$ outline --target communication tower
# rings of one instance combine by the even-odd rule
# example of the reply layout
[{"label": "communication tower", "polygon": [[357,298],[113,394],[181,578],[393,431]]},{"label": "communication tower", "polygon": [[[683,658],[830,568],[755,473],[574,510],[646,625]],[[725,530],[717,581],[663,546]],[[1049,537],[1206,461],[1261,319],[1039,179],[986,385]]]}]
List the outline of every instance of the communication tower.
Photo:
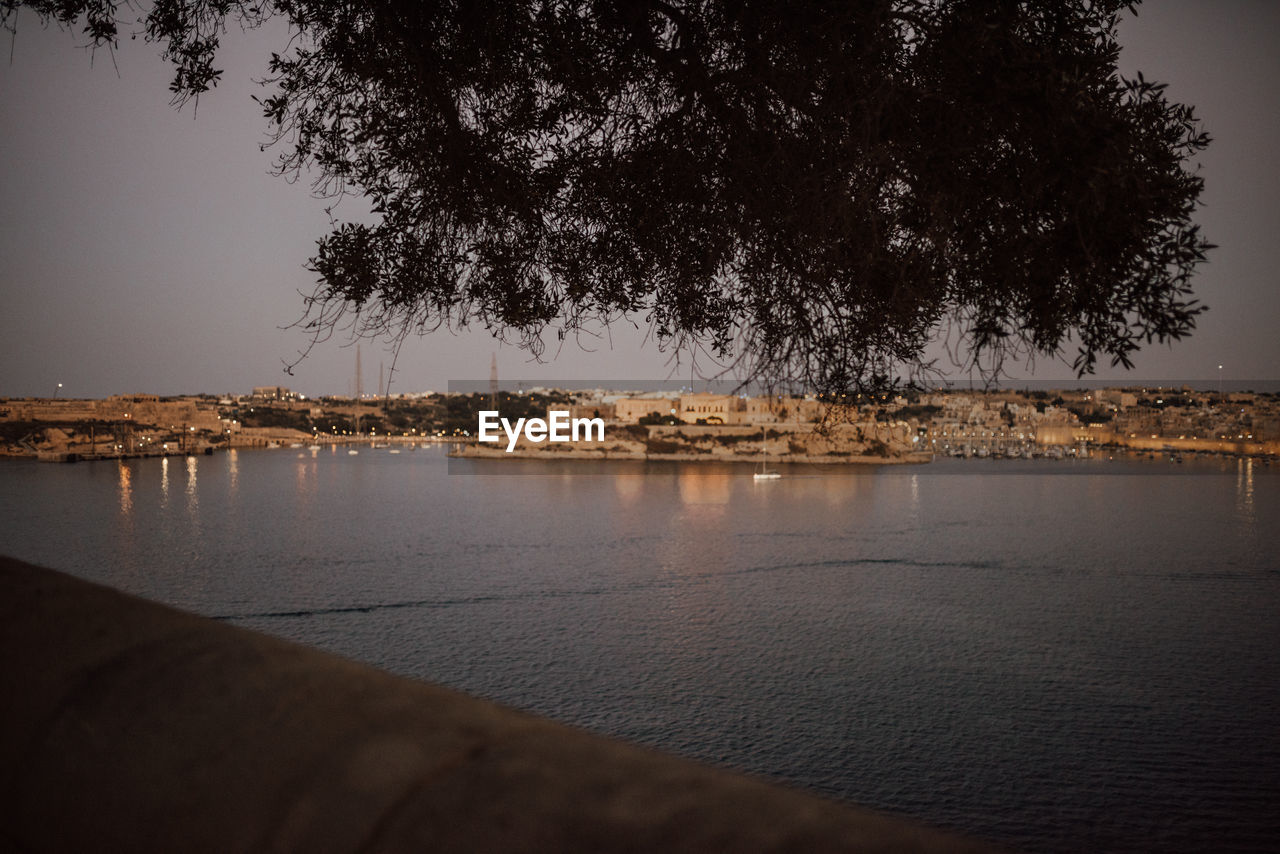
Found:
[{"label": "communication tower", "polygon": [[355,368],[355,398],[357,402],[362,399],[363,394],[362,379],[361,356],[360,344],[357,345]]},{"label": "communication tower", "polygon": [[492,353],[489,383],[489,406],[490,410],[498,410],[496,405],[499,388],[498,371],[498,367],[496,359],[496,353]]}]

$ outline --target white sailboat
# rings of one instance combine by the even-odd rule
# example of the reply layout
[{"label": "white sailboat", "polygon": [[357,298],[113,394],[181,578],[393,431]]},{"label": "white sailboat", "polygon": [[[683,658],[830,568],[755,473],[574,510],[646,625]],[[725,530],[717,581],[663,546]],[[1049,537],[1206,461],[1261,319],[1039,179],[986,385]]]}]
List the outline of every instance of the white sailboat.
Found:
[{"label": "white sailboat", "polygon": [[761,454],[760,467],[753,475],[753,480],[758,481],[781,479],[781,473],[776,470],[769,470],[767,464],[767,455],[764,450],[763,444],[761,447]]}]

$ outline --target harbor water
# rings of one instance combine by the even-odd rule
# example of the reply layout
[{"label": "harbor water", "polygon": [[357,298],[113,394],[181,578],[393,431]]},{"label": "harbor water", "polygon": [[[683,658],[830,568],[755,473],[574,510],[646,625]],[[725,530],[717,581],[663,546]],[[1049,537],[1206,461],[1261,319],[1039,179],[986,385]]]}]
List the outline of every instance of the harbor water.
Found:
[{"label": "harbor water", "polygon": [[286,637],[591,729],[1030,851],[1280,849],[1280,466],[1247,459],[944,460],[917,466],[781,467],[781,479],[757,482],[750,466],[446,459],[443,448],[271,450],[62,465],[0,460],[0,551],[231,623]]}]

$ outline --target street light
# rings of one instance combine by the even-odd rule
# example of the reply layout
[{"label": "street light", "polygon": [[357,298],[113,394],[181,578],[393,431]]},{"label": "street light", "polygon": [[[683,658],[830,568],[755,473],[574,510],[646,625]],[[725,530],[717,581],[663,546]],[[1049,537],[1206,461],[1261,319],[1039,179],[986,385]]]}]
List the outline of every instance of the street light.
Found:
[{"label": "street light", "polygon": [[1222,377],[1223,365],[1220,364],[1218,367],[1219,375],[1219,391],[1220,399],[1222,396],[1223,389],[1222,382]]},{"label": "street light", "polygon": [[63,384],[59,382],[56,387],[54,397],[54,399],[57,399],[60,391],[63,387]]}]

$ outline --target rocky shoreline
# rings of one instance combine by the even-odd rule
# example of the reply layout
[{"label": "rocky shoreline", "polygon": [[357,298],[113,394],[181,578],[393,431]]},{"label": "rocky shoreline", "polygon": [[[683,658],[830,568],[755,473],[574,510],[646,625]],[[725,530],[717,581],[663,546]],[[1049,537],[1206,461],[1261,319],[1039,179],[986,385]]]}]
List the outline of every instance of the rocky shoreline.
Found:
[{"label": "rocky shoreline", "polygon": [[770,466],[787,464],[858,465],[910,465],[930,463],[934,456],[928,452],[914,453],[910,452],[886,455],[841,453],[813,454],[782,453],[765,457],[736,453],[715,453],[704,451],[651,452],[646,450],[614,446],[595,450],[564,448],[555,446],[529,447],[521,445],[509,452],[501,447],[473,443],[457,445],[449,454],[452,458],[469,459],[534,459],[546,461],[562,460],[717,463],[757,465],[765,458]]},{"label": "rocky shoreline", "polygon": [[[451,457],[473,459],[536,459],[549,461],[566,460],[721,463],[758,464],[759,460],[740,455],[717,455],[702,453],[648,453],[633,451],[540,451],[518,448],[509,453],[504,450],[473,445],[461,445],[449,453]],[[792,464],[883,465],[925,464],[932,460],[933,454],[915,453],[900,456],[784,455],[767,459],[770,465]]]}]

